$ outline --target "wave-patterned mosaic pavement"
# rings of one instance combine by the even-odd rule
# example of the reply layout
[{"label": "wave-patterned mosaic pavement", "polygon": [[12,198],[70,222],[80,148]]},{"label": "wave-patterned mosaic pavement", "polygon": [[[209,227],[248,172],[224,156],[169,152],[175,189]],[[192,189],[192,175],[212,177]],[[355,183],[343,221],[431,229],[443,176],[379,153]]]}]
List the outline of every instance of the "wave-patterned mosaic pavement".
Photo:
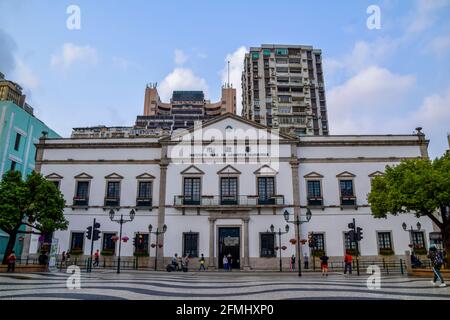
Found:
[{"label": "wave-patterned mosaic pavement", "polygon": [[81,288],[70,290],[66,287],[66,281],[69,275],[63,272],[20,274],[0,274],[0,300],[9,299],[75,299],[100,300],[131,299],[135,300],[150,299],[212,299],[216,300],[237,299],[315,299],[319,300],[338,299],[450,299],[450,288],[435,288],[430,284],[430,279],[395,276],[383,276],[381,280],[381,289],[375,290],[368,289],[366,284],[367,276],[347,276],[340,274],[331,274],[327,277],[323,277],[319,274],[306,274],[300,278],[294,274],[221,272],[187,273],[175,273],[132,271],[126,271],[118,275],[112,271],[95,271],[89,274],[81,273]]}]

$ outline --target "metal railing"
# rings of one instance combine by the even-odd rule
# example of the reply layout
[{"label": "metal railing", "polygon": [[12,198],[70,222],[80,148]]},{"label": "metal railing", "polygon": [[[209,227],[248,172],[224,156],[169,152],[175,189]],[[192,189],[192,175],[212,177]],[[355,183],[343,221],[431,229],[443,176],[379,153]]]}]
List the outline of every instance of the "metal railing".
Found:
[{"label": "metal railing", "polygon": [[179,196],[174,196],[174,206],[217,206],[221,205],[240,206],[281,206],[285,204],[284,197],[283,195],[277,195],[270,197],[265,198],[261,198],[256,195],[223,196],[218,195],[206,196],[202,196],[199,198],[193,198],[189,196],[177,195]]}]

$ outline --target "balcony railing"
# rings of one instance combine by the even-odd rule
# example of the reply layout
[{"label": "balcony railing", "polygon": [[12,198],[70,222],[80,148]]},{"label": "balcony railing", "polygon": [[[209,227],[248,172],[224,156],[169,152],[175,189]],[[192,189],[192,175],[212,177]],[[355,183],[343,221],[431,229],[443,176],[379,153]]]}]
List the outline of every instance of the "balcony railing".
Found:
[{"label": "balcony railing", "polygon": [[120,198],[118,197],[105,197],[104,204],[105,207],[119,207],[120,205]]},{"label": "balcony railing", "polygon": [[74,197],[73,200],[73,206],[80,207],[87,207],[89,204],[89,198],[85,197]]},{"label": "balcony railing", "polygon": [[284,206],[285,203],[283,195],[276,195],[272,197],[266,198],[261,198],[257,195],[247,195],[231,196],[209,195],[205,195],[198,198],[194,199],[190,196],[177,195],[179,196],[174,196],[174,206],[188,206],[203,207],[226,206],[255,207],[253,206]]},{"label": "balcony railing", "polygon": [[323,206],[323,198],[321,197],[308,197],[308,206]]},{"label": "balcony railing", "polygon": [[354,196],[341,196],[341,206],[356,206],[356,197]]},{"label": "balcony railing", "polygon": [[141,208],[147,208],[152,207],[152,198],[137,198],[136,201],[136,207]]}]

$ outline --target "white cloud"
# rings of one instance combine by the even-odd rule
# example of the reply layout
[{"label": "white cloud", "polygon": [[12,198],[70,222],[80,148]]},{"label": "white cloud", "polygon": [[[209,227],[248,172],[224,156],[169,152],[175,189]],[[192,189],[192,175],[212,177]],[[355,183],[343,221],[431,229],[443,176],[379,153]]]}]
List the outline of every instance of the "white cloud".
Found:
[{"label": "white cloud", "polygon": [[23,87],[25,91],[29,94],[36,91],[40,86],[40,81],[38,77],[34,73],[28,65],[20,58],[16,57],[15,61],[16,63],[16,67],[14,71],[14,77],[19,84]]},{"label": "white cloud", "polygon": [[341,85],[335,87],[330,90],[328,96],[328,108],[330,123],[330,129],[332,134],[354,134],[369,133],[378,125],[376,118],[389,113],[389,108],[393,107],[403,99],[415,83],[415,77],[410,75],[401,75],[395,74],[386,69],[375,66],[371,66],[361,71]]},{"label": "white cloud", "polygon": [[181,65],[185,63],[188,59],[189,57],[185,54],[183,50],[177,49],[174,52],[174,56],[175,56],[174,60],[177,65]]},{"label": "white cloud", "polygon": [[247,50],[245,46],[241,46],[236,50],[232,53],[227,54],[225,61],[225,65],[221,72],[222,83],[228,83],[228,61],[230,61],[230,82],[235,89],[236,87],[236,92],[237,114],[240,115],[242,108],[242,95],[241,78],[244,65],[243,66],[245,55]]},{"label": "white cloud", "polygon": [[436,13],[441,9],[450,6],[450,0],[417,0],[414,13],[410,24],[407,29],[407,35],[408,35],[424,31],[432,26],[436,20]]},{"label": "white cloud", "polygon": [[169,101],[170,97],[171,97],[174,90],[203,90],[207,96],[208,88],[206,80],[200,77],[196,76],[192,70],[187,68],[175,68],[170,74],[165,77],[161,84],[158,88],[158,92],[163,102],[164,101]]},{"label": "white cloud", "polygon": [[430,48],[438,57],[443,57],[446,53],[450,48],[450,36],[438,36],[431,41]]},{"label": "white cloud", "polygon": [[112,61],[113,65],[123,70],[124,71],[126,71],[131,68],[137,68],[140,66],[136,63],[121,57],[118,57],[114,56],[113,58],[112,56]]},{"label": "white cloud", "polygon": [[96,49],[89,46],[78,46],[72,43],[65,43],[62,47],[59,53],[51,55],[51,66],[56,67],[62,67],[63,69],[67,69],[76,63],[83,63],[92,65],[96,65],[98,61],[97,53]]}]

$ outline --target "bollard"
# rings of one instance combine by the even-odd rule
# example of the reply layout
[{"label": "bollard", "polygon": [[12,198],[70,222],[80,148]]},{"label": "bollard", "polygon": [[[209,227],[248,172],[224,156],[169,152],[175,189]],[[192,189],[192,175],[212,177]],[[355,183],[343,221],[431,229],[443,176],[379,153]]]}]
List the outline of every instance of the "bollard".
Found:
[{"label": "bollard", "polygon": [[401,258],[400,260],[400,264],[401,274],[404,275],[403,262]]}]

